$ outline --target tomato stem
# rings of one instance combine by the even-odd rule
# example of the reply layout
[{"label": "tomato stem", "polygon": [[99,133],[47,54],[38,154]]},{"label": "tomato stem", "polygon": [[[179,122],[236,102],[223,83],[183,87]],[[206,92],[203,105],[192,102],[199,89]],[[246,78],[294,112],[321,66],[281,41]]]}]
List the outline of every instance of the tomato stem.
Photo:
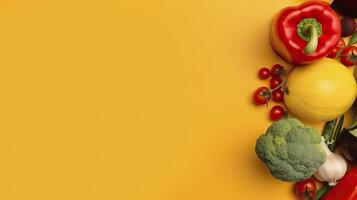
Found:
[{"label": "tomato stem", "polygon": [[285,80],[283,80],[281,84],[280,84],[276,87],[270,90],[270,92],[273,92],[278,89],[282,88],[282,91],[285,91],[283,89],[285,85]]}]

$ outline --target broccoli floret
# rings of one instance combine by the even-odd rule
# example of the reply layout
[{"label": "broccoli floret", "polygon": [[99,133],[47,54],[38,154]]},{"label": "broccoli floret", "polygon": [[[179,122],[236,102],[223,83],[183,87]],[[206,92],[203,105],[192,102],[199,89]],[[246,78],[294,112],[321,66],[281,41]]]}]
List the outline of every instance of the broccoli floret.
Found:
[{"label": "broccoli floret", "polygon": [[292,182],[300,181],[311,177],[324,162],[326,159],[326,154],[320,145],[321,141],[321,137],[316,130],[303,124],[298,120],[294,118],[285,118],[274,123],[268,128],[267,132],[259,137],[256,143],[255,151],[258,156],[268,167],[274,177],[283,181]]}]

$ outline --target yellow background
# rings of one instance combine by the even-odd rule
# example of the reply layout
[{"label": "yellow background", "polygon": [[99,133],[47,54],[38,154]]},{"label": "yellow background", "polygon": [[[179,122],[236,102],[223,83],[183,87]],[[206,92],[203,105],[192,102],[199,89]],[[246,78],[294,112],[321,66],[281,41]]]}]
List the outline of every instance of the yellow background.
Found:
[{"label": "yellow background", "polygon": [[254,151],[255,140],[269,125],[267,108],[252,106],[251,94],[257,87],[268,84],[256,78],[257,70],[261,67],[283,62],[270,48],[268,36],[271,19],[278,10],[286,6],[302,2],[294,0],[87,0],[2,0],[0,6],[0,199],[7,200],[183,200],[294,199],[291,190],[291,185],[273,179],[266,168],[256,157]]}]

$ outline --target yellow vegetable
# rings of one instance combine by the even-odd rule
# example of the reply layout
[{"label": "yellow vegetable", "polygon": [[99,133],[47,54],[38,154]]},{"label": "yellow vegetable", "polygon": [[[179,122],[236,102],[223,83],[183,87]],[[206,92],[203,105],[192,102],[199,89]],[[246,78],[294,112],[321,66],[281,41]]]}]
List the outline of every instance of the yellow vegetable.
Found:
[{"label": "yellow vegetable", "polygon": [[351,72],[343,65],[336,60],[325,58],[310,65],[296,67],[289,75],[286,85],[286,94],[284,95],[284,99],[286,106],[291,113],[302,119],[310,121],[326,121],[335,119],[347,111],[352,105],[356,97],[357,91],[356,82]]}]

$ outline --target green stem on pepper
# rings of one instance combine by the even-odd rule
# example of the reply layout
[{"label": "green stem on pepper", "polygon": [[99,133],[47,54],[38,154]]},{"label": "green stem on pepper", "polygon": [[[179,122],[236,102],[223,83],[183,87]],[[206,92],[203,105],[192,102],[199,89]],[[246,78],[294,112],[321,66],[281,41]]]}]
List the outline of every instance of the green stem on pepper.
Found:
[{"label": "green stem on pepper", "polygon": [[307,42],[307,43],[304,49],[304,54],[307,55],[313,54],[317,49],[318,45],[318,39],[322,34],[322,25],[314,18],[306,18],[302,20],[301,20],[299,24],[297,26],[297,33],[299,37],[303,40]]},{"label": "green stem on pepper", "polygon": [[316,27],[314,25],[308,24],[305,29],[307,30],[310,35],[309,40],[307,44],[304,49],[304,53],[307,55],[314,53],[316,51],[318,44],[318,38],[319,36]]}]

